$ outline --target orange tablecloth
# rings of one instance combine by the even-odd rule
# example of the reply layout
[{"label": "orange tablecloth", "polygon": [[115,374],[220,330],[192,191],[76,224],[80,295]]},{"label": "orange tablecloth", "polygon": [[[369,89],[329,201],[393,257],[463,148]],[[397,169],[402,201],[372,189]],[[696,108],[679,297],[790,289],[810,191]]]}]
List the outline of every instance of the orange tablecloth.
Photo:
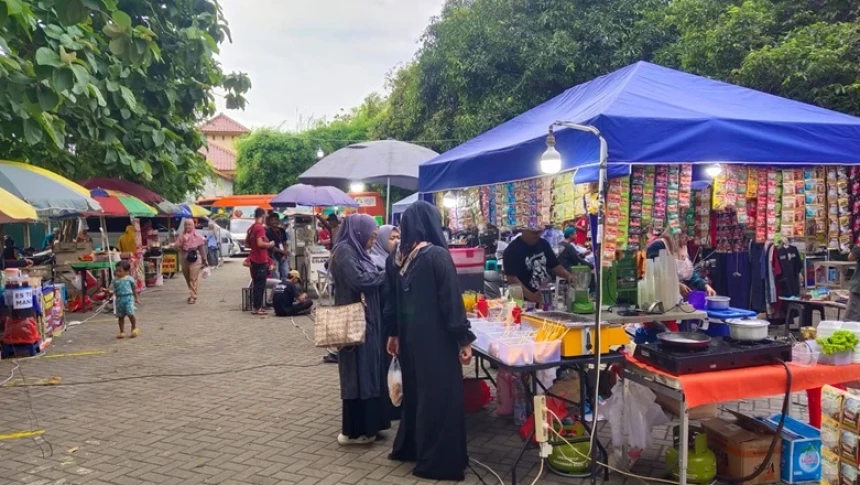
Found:
[{"label": "orange tablecloth", "polygon": [[[784,395],[786,380],[785,368],[780,365],[772,365],[676,376],[657,369],[637,360],[628,354],[626,365],[632,365],[669,378],[678,380],[685,395],[687,404],[691,408],[706,404],[735,401],[743,399]],[[802,391],[821,387],[828,384],[837,384],[860,380],[860,364],[841,366],[816,365],[810,368],[789,364],[792,376],[792,392]]]}]

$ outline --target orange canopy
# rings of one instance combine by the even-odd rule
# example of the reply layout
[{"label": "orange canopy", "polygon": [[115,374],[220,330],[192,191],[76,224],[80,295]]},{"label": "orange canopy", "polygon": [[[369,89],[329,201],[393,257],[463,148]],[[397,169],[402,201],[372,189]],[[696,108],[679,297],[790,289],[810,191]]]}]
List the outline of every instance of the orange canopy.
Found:
[{"label": "orange canopy", "polygon": [[219,199],[214,203],[212,207],[219,208],[249,206],[256,206],[268,210],[272,209],[270,202],[275,195],[276,194],[271,194],[267,195],[240,195],[226,196]]}]

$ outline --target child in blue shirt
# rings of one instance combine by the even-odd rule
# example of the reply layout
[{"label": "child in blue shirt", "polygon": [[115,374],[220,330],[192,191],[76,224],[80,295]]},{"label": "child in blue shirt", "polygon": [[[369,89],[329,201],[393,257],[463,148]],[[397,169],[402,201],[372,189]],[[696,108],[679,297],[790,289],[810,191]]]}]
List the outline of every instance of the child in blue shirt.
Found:
[{"label": "child in blue shirt", "polygon": [[128,261],[121,261],[117,263],[115,271],[115,278],[112,283],[109,293],[115,297],[115,308],[120,331],[116,338],[121,339],[125,337],[124,329],[125,325],[125,319],[127,316],[131,324],[131,338],[137,337],[140,333],[137,327],[137,321],[135,315],[135,303],[139,304],[139,298],[134,279],[130,274],[131,266]]}]

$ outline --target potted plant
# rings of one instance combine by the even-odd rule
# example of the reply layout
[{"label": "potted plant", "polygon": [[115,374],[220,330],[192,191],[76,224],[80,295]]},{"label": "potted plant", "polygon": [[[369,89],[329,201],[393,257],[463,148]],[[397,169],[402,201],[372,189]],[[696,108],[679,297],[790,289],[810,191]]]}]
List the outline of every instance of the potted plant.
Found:
[{"label": "potted plant", "polygon": [[845,330],[838,330],[828,337],[819,337],[816,341],[820,346],[822,354],[819,359],[819,363],[826,365],[849,365],[852,361],[852,355],[859,341],[857,337],[853,332]]}]

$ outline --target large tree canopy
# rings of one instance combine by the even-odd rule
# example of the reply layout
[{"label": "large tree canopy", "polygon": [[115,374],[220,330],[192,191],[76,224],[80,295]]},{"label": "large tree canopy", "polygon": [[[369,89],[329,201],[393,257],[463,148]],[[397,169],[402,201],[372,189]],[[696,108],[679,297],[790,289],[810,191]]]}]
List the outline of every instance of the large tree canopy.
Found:
[{"label": "large tree canopy", "polygon": [[206,141],[195,127],[198,121],[215,113],[214,89],[222,88],[230,108],[244,108],[243,94],[251,87],[245,74],[225,74],[215,58],[219,44],[229,39],[229,30],[216,0],[177,0],[162,2],[143,0],[0,0],[0,148],[5,158],[27,161],[76,179],[97,175],[124,177],[142,182],[175,201],[199,186],[210,169],[198,151]]},{"label": "large tree canopy", "polygon": [[390,95],[371,134],[377,138],[391,137],[403,140],[433,140],[432,148],[442,152],[535,106],[570,87],[642,59],[860,116],[860,38],[857,21],[860,0],[553,0],[448,0],[440,16],[429,25],[414,61],[394,72],[389,79]]}]

